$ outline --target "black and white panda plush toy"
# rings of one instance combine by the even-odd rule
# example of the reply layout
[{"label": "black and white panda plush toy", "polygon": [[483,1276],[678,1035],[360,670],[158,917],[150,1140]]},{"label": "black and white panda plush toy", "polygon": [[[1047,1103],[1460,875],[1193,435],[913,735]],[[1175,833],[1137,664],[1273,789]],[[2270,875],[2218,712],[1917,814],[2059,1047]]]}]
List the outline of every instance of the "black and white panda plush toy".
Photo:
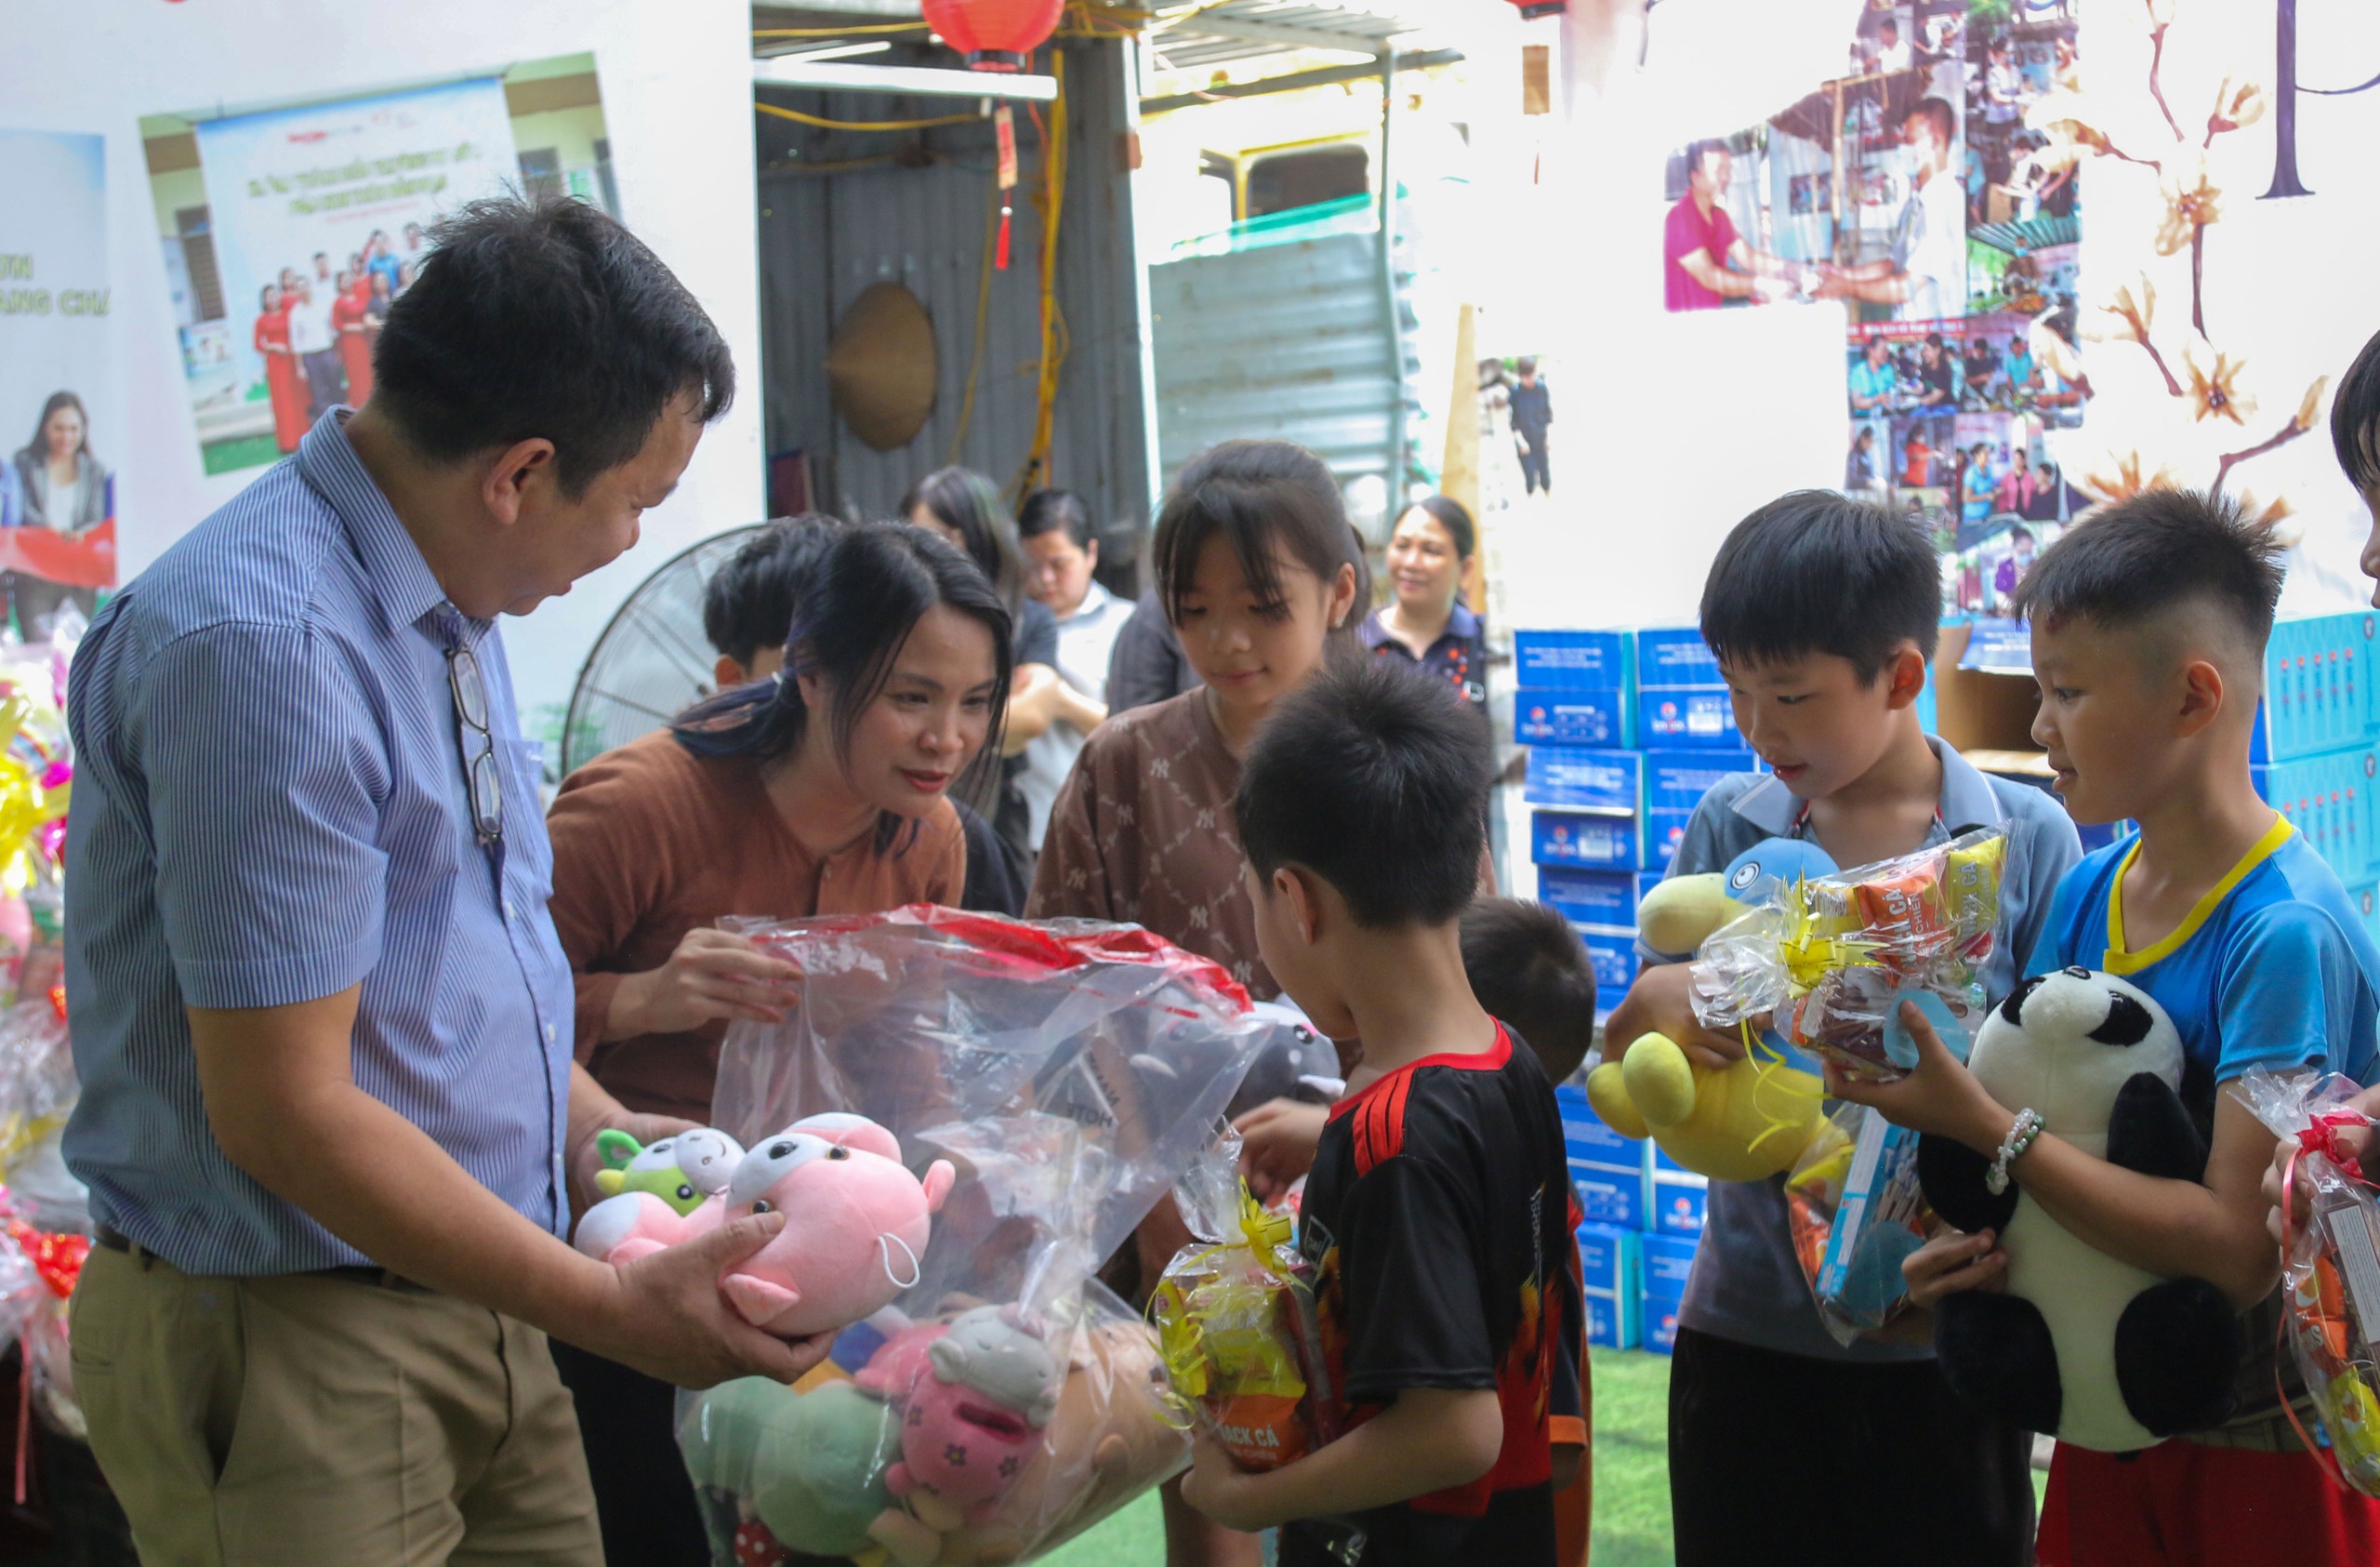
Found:
[{"label": "black and white panda plush toy", "polygon": [[[1961,1231],[1995,1230],[2008,1256],[2005,1293],[1968,1292],[1947,1298],[1936,1308],[1936,1343],[1940,1368],[1956,1392],[2016,1426],[2096,1451],[2127,1452],[2220,1423],[2234,1408],[2234,1379],[2245,1348],[2240,1320],[2220,1290],[2202,1279],[2164,1280],[2096,1250],[2063,1228],[2014,1180],[1997,1196],[1986,1185],[1991,1161],[1951,1140],[1928,1135],[1919,1144],[1920,1184],[1936,1213]],[[2206,1138],[2183,1104],[2184,1051],[2177,1030],[2155,1001],[2122,979],[2077,967],[2027,980],[1983,1021],[1968,1066],[2001,1105],[2038,1110],[2048,1133],[2117,1165],[2153,1176],[2202,1181],[2208,1151]]]}]

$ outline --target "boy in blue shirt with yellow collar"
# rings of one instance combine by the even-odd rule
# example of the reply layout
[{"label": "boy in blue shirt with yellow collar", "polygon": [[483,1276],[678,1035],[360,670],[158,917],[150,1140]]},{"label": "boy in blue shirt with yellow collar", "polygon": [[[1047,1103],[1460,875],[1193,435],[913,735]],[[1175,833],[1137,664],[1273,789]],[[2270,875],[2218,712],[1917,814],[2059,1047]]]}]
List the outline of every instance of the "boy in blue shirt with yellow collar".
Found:
[{"label": "boy in blue shirt with yellow collar", "polygon": [[[2368,1562],[2380,1558],[2380,1504],[2335,1485],[2292,1432],[2276,1391],[2274,1355],[2278,1271],[2260,1187],[2276,1138],[2225,1090],[2251,1066],[2373,1075],[2380,958],[2336,875],[2254,791],[2248,764],[2264,657],[2282,579],[2277,545],[2229,501],[2157,489],[2106,509],[2044,552],[2016,597],[2030,621],[2042,708],[2033,730],[2078,820],[2138,822],[2138,833],[2085,858],[2061,883],[2029,974],[2078,966],[2117,974],[2158,999],[2186,1047],[2185,1104],[2214,1125],[2204,1184],[2128,1172],[2044,1132],[2007,1161],[2011,1173],[2060,1225],[2109,1255],[2159,1276],[2206,1279],[2247,1315],[2241,1402],[2227,1424],[2128,1455],[2057,1447],[2036,1547],[2043,1567],[2250,1561]],[[1918,1069],[1894,1084],[1831,1084],[1897,1122],[1996,1157],[2024,1106],[2002,1106],[1917,1018]],[[1940,1238],[1906,1268],[1918,1299],[2000,1282],[2005,1257],[1988,1232]]]}]

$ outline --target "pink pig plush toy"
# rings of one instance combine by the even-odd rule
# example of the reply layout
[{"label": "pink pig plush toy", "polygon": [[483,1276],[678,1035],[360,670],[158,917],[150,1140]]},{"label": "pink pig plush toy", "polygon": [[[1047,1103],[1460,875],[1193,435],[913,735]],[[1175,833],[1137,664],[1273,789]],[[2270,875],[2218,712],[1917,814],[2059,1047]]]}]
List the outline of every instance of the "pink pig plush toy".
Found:
[{"label": "pink pig plush toy", "polygon": [[731,1304],[751,1323],[784,1337],[803,1336],[845,1326],[873,1314],[918,1281],[932,1214],[938,1211],[956,1180],[950,1162],[936,1159],[920,1180],[902,1164],[898,1139],[875,1122],[851,1113],[813,1116],[754,1147],[739,1163],[726,1191],[723,1216],[776,1211],[787,1215],[787,1224],[766,1246],[725,1273],[721,1285]]},{"label": "pink pig plush toy", "polygon": [[574,1242],[581,1252],[616,1266],[707,1232],[745,1213],[784,1212],[787,1223],[767,1245],[721,1275],[721,1292],[747,1321],[780,1336],[797,1337],[840,1328],[875,1313],[917,1281],[931,1222],[956,1180],[948,1161],[933,1161],[921,1181],[901,1163],[898,1139],[875,1122],[851,1114],[821,1114],[799,1122],[747,1151],[702,1192],[678,1182],[679,1167],[691,1150],[733,1142],[709,1130],[681,1135],[667,1161],[669,1189],[643,1189],[639,1168],[628,1170],[628,1188],[595,1205],[581,1218]]}]

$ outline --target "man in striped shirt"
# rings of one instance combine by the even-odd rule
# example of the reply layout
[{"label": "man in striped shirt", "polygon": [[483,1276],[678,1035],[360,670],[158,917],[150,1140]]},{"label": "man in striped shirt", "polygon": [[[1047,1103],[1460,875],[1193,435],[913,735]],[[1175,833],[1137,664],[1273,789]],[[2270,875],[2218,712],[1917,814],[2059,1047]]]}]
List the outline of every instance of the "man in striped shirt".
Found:
[{"label": "man in striped shirt", "polygon": [[521,739],[496,615],[524,612],[628,548],[733,392],[730,354],[702,309],[642,244],[589,206],[499,200],[465,208],[388,316],[368,406],[325,413],[293,455],[190,533],[101,612],[79,650],[70,708],[79,773],[70,818],[68,996],[83,1096],[66,1135],[68,1162],[89,1186],[99,1237],[75,1299],[73,1359],[92,1441],[149,1564],[602,1560],[583,1454],[545,1333],[692,1387],[743,1374],[797,1376],[824,1347],[781,1343],[745,1325],[721,1300],[716,1276],[784,1222],[770,1215],[615,1270],[567,1246],[569,1181],[592,1170],[595,1133],[616,1125],[650,1140],[679,1124],[628,1115],[573,1062],[571,977],[546,910],[551,876],[533,749]]}]

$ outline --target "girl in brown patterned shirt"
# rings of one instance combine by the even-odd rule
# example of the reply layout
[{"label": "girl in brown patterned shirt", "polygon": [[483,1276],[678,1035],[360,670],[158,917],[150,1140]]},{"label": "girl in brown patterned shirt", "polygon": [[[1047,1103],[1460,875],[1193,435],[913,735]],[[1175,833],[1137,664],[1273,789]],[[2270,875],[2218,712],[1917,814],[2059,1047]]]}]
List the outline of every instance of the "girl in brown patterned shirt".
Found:
[{"label": "girl in brown patterned shirt", "polygon": [[[1259,1000],[1281,993],[1260,956],[1233,807],[1242,752],[1276,701],[1314,674],[1334,652],[1360,657],[1350,631],[1369,588],[1361,553],[1329,471],[1313,453],[1283,441],[1232,441],[1212,447],[1185,465],[1159,514],[1153,549],[1160,602],[1202,686],[1161,703],[1118,715],[1093,731],[1054,804],[1027,911],[1029,918],[1071,916],[1136,923],[1184,949],[1222,963]],[[1225,1531],[1180,1503],[1177,1481],[1164,1491],[1170,1567],[1252,1567],[1262,1557],[1256,1537]],[[1169,1202],[1161,1202],[1121,1263],[1151,1281],[1186,1235]]]}]

